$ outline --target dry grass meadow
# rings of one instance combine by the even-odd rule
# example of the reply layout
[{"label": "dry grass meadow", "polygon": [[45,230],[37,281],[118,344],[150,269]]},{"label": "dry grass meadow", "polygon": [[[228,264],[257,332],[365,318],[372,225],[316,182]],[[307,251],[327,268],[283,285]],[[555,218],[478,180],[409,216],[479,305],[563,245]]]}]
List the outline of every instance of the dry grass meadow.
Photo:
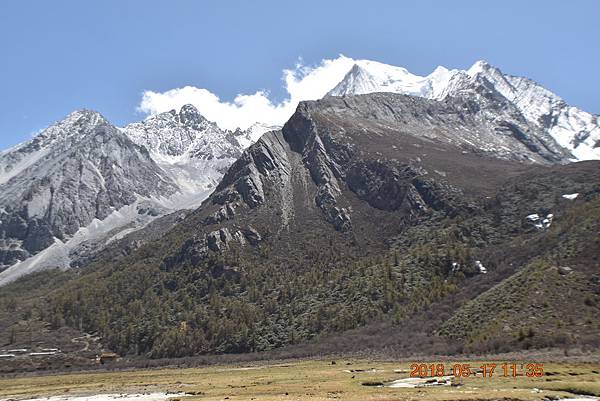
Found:
[{"label": "dry grass meadow", "polygon": [[[364,383],[386,383],[409,376],[409,363],[379,362],[359,360],[337,360],[333,365],[331,360],[287,361],[275,364],[249,364],[233,366],[215,366],[203,368],[141,370],[34,376],[0,379],[0,399],[26,399],[56,395],[65,396],[120,393],[134,393],[173,392],[171,399],[184,399],[179,393],[187,393],[184,400],[337,400],[359,401],[410,400],[534,400],[566,398],[579,394],[600,396],[600,364],[572,363],[544,364],[545,375],[539,378],[495,376],[491,378],[475,377],[452,379],[452,385],[420,388],[398,388],[365,386]],[[468,362],[473,366],[480,366],[479,362]]]}]

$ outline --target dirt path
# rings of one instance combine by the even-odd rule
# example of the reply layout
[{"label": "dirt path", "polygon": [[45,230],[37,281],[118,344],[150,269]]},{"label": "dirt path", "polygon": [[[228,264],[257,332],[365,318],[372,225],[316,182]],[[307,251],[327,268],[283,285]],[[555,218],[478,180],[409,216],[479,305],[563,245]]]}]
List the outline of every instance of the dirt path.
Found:
[{"label": "dirt path", "polygon": [[82,352],[87,351],[90,349],[90,340],[92,339],[92,335],[90,334],[85,334],[84,336],[76,337],[71,339],[72,344],[73,343],[78,343],[85,344],[84,348],[78,351],[78,352]]}]

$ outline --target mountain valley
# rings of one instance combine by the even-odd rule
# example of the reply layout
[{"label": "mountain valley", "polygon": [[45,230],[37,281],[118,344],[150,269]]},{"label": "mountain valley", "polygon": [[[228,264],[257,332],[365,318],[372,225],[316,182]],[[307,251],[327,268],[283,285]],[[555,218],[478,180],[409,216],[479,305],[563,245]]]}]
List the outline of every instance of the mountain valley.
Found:
[{"label": "mountain valley", "polygon": [[[0,154],[0,263],[0,342],[12,348],[30,347],[34,336],[43,344],[50,336],[67,345],[75,335],[95,338],[92,348],[73,349],[65,356],[23,369],[86,365],[93,353],[109,350],[136,360],[210,355],[280,352],[284,355],[309,356],[331,353],[380,352],[396,357],[418,354],[498,353],[518,349],[563,348],[597,349],[600,336],[600,275],[600,165],[598,117],[572,107],[532,81],[502,74],[498,69],[480,61],[467,71],[436,69],[429,77],[417,77],[400,68],[361,60],[322,99],[302,102],[282,127],[257,124],[245,130],[222,130],[190,105],[118,129],[91,110],[76,112],[25,144]],[[24,368],[7,364],[6,371]]]}]

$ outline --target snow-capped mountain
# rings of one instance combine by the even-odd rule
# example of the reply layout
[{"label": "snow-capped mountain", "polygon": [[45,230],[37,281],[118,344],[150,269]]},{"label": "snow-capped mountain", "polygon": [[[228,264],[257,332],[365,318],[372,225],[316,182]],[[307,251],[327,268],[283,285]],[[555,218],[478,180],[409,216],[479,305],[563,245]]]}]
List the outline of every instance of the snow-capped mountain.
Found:
[{"label": "snow-capped mountain", "polygon": [[47,128],[30,141],[0,153],[0,286],[25,274],[52,267],[67,268],[76,263],[75,259],[144,226],[159,217],[177,210],[196,207],[211,193],[227,169],[241,154],[244,149],[256,141],[264,132],[277,128],[258,123],[245,130],[228,131],[207,120],[192,105],[186,105],[178,112],[172,111],[156,115],[120,129],[112,125],[97,112],[86,110],[73,112],[63,120]]},{"label": "snow-capped mountain", "polygon": [[501,70],[483,61],[479,61],[467,70],[449,70],[443,67],[438,67],[430,74],[426,76],[415,75],[402,68],[367,60],[357,60],[354,65],[339,84],[329,91],[328,96],[342,96],[380,92],[388,92],[399,93],[439,100],[448,96],[465,95],[476,92],[475,88],[488,83],[488,93],[496,92],[506,99],[533,126],[540,128],[552,138],[555,143],[570,153],[569,158],[574,161],[581,160],[600,159],[600,117],[586,112],[569,105],[559,97],[528,78],[514,76],[503,74]]},{"label": "snow-capped mountain", "polygon": [[191,105],[185,105],[178,114],[175,110],[149,117],[145,120],[128,125],[121,131],[134,142],[148,149],[152,157],[182,191],[190,195],[189,202],[199,203],[207,196],[220,179],[224,170],[241,154],[242,148],[231,133],[220,129],[216,124],[208,121]]},{"label": "snow-capped mountain", "polygon": [[279,128],[257,123],[245,130],[228,131],[222,129],[202,116],[194,106],[188,104],[183,106],[178,114],[175,110],[151,116],[143,121],[128,125],[121,130],[134,142],[148,149],[152,157],[187,196],[181,206],[188,207],[199,205],[210,193],[219,182],[227,168],[241,155],[242,151],[256,141],[265,132]]},{"label": "snow-capped mountain", "polygon": [[528,120],[539,125],[547,132],[562,146],[570,151],[576,160],[585,160],[600,159],[600,116],[591,114],[569,105],[561,98],[533,81],[527,78],[503,74],[499,69],[483,61],[478,61],[468,71],[469,77],[482,76],[494,85],[495,89],[515,105]]},{"label": "snow-capped mountain", "polygon": [[41,132],[31,140],[7,150],[0,152],[0,184],[2,184],[19,174],[45,156],[58,144],[62,141],[68,140],[70,137],[76,140],[79,133],[85,133],[94,129],[97,125],[107,123],[99,113],[92,112],[85,110],[80,110],[72,113],[63,120],[49,127]]},{"label": "snow-capped mountain", "polygon": [[[49,127],[33,139],[0,155],[0,267],[12,266],[0,273],[0,284],[17,277],[24,272],[45,267],[64,267],[65,259],[57,260],[57,250],[64,254],[73,244],[65,245],[74,238],[79,236],[82,241],[101,232],[107,232],[119,225],[131,224],[138,216],[136,206],[146,203],[157,203],[178,193],[179,189],[152,159],[146,149],[135,144],[97,112],[82,110],[71,113],[66,119]],[[43,252],[50,253],[44,256],[45,261],[34,257]],[[124,210],[134,207],[129,213]],[[48,266],[49,258],[54,261]]]},{"label": "snow-capped mountain", "polygon": [[378,92],[387,92],[398,93],[434,99],[442,98],[450,80],[459,71],[455,70],[450,71],[443,67],[438,67],[429,75],[425,77],[414,75],[404,68],[389,65],[369,60],[357,60],[353,66],[340,83],[328,92],[328,96],[339,96],[363,94]]},{"label": "snow-capped mountain", "polygon": [[[197,207],[215,190],[232,164],[265,133],[281,128],[259,122],[274,120],[257,115],[258,122],[244,130],[226,130],[203,117],[193,105],[185,105],[178,111],[174,110],[154,115],[121,128],[113,126],[97,112],[80,110],[46,129],[30,141],[0,153],[0,286],[24,274],[51,267],[69,268],[74,262],[72,255],[84,255],[89,249],[101,247],[173,211]],[[405,69],[367,60],[357,60],[344,76],[341,68],[338,76],[322,83],[323,91],[334,86],[325,96],[346,96],[385,91],[435,100],[423,105],[411,97],[403,100],[382,98],[379,103],[357,98],[352,102],[361,112],[349,120],[378,116],[378,124],[403,124],[421,134],[423,138],[458,146],[468,153],[474,152],[501,159],[547,164],[600,158],[600,124],[599,117],[570,106],[557,96],[529,79],[507,75],[485,62],[479,61],[467,70],[449,70],[441,66],[425,77],[412,74]],[[331,115],[349,113],[346,109],[336,109]]]}]

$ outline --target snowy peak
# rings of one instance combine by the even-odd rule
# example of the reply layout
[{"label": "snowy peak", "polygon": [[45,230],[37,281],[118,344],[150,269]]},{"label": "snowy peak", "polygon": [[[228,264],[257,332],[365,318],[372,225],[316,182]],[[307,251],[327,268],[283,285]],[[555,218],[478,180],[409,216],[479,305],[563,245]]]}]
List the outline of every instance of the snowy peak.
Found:
[{"label": "snowy peak", "polygon": [[154,157],[161,160],[168,159],[175,162],[190,158],[200,158],[209,159],[213,158],[234,157],[240,154],[239,145],[227,132],[222,130],[215,124],[203,117],[193,105],[184,105],[178,113],[174,110],[152,116],[141,122],[134,123],[123,128],[123,132],[136,143],[147,148]]},{"label": "snowy peak", "polygon": [[449,70],[441,65],[427,76],[415,75],[403,68],[366,60],[357,60],[342,80],[326,95],[331,96],[346,96],[380,92],[392,92],[438,100],[442,100],[449,96],[460,96],[489,103],[489,96],[493,98],[497,108],[512,108],[530,123],[532,131],[540,130],[545,133],[544,145],[552,149],[558,145],[571,161],[600,159],[600,122],[599,117],[568,105],[563,99],[530,79],[506,74],[496,67],[484,60],[479,60],[466,70]]},{"label": "snowy peak", "polygon": [[174,110],[163,113],[151,117],[141,122],[132,123],[124,128],[123,131],[130,139],[139,145],[144,147],[153,154],[168,156],[181,156],[188,149],[195,137],[194,132],[187,129],[181,121],[178,113]]},{"label": "snowy peak", "polygon": [[50,145],[55,142],[69,138],[79,139],[92,131],[96,126],[109,125],[108,121],[97,111],[82,109],[71,113],[65,118],[42,131],[30,141],[25,143],[23,147],[34,144],[41,147]]},{"label": "snowy peak", "polygon": [[152,116],[143,121],[130,124],[121,130],[136,143],[147,148],[154,157],[160,160],[173,162],[180,162],[190,159],[212,159],[237,158],[243,150],[259,139],[263,133],[280,128],[257,122],[245,130],[238,129],[234,131],[224,130],[201,115],[193,105],[189,104],[183,106],[178,113],[174,110]]},{"label": "snowy peak", "polygon": [[111,125],[99,112],[86,109],[81,109],[71,113],[64,119],[58,122],[41,132],[33,141],[47,145],[54,141],[61,140],[68,138],[73,138],[77,140],[93,131],[95,127]]},{"label": "snowy peak", "polygon": [[600,122],[598,116],[591,114],[569,105],[560,97],[529,78],[514,76],[502,73],[501,69],[480,61],[469,69],[468,73],[474,77],[481,77],[490,82],[499,93],[516,106],[526,119],[545,130],[558,144],[569,151],[573,156],[575,160],[585,160],[600,159]]},{"label": "snowy peak", "polygon": [[340,83],[326,95],[331,96],[341,96],[363,94],[378,92],[387,92],[398,93],[434,99],[440,99],[444,97],[451,82],[460,76],[468,77],[464,71],[451,70],[439,65],[429,76],[419,76],[411,73],[406,69],[368,60],[358,60]]},{"label": "snowy peak", "polygon": [[152,116],[143,121],[128,125],[121,130],[134,142],[148,149],[152,157],[161,167],[178,185],[183,192],[189,194],[192,200],[186,207],[190,207],[203,200],[218,183],[227,168],[241,155],[243,150],[255,142],[266,132],[279,128],[257,122],[246,130],[225,131],[216,124],[208,120],[192,105],[183,105],[179,112],[173,110]]},{"label": "snowy peak", "polygon": [[346,75],[342,81],[333,89],[329,93],[330,96],[338,96],[349,93],[356,94],[363,94],[378,91],[378,84],[376,78],[369,73],[366,69],[361,68],[358,64],[354,64],[350,71]]},{"label": "snowy peak", "polygon": [[183,204],[184,207],[193,207],[203,201],[219,182],[227,168],[241,155],[243,150],[258,140],[261,135],[275,128],[264,124],[256,123],[248,129],[232,131],[224,130],[201,115],[193,105],[184,105],[179,112],[173,110],[152,116],[143,121],[131,124],[121,130],[134,142],[148,149],[151,156],[166,173],[190,199]]},{"label": "snowy peak", "polygon": [[435,97],[435,93],[440,87],[440,81],[444,84],[449,80],[453,72],[449,71],[442,67],[438,67],[429,77],[423,77],[412,74],[404,68],[392,66],[368,60],[358,60],[340,83],[327,94],[330,96],[338,96],[364,94],[376,92],[392,92],[424,97]]},{"label": "snowy peak", "polygon": [[477,74],[482,72],[487,71],[493,68],[487,61],[483,60],[478,60],[466,71],[469,76],[473,76]]},{"label": "snowy peak", "polygon": [[95,132],[98,127],[106,127],[110,125],[106,119],[98,112],[85,109],[72,112],[64,119],[55,123],[42,131],[32,139],[4,152],[0,153],[0,185],[8,181],[28,168],[53,151],[57,147],[72,146],[66,144],[74,144],[84,139],[91,133]]}]

